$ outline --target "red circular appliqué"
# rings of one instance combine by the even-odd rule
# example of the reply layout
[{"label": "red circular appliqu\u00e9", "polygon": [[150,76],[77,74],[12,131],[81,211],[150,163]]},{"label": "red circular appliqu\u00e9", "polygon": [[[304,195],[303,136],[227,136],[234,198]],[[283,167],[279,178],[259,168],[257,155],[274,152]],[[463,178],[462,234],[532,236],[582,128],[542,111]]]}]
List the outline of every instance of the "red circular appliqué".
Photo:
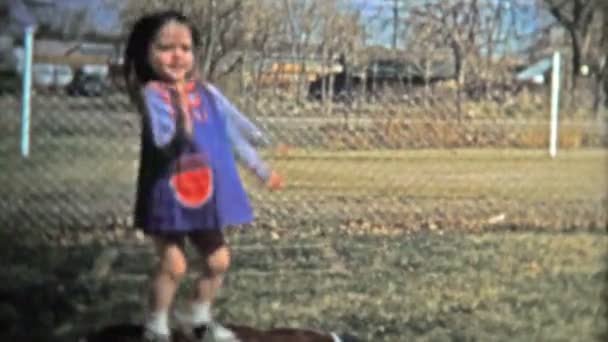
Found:
[{"label": "red circular appliqu\u00e9", "polygon": [[194,163],[199,165],[192,165],[193,159],[188,160],[182,160],[181,169],[173,174],[170,179],[170,183],[171,187],[174,191],[177,200],[184,206],[194,208],[202,206],[209,200],[213,193],[213,177],[212,170],[206,165],[200,165],[201,163]]}]

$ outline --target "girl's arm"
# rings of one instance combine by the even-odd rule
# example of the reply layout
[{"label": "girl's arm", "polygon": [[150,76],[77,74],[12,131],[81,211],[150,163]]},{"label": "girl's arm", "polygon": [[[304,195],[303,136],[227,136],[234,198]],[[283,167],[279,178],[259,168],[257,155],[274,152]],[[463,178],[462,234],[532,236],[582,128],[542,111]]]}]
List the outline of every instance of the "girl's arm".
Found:
[{"label": "girl's arm", "polygon": [[175,156],[190,140],[185,128],[183,115],[171,104],[175,102],[174,96],[168,90],[162,89],[160,85],[150,82],[142,89],[142,97],[144,108],[144,124],[148,126],[147,128],[154,146],[167,157]]},{"label": "girl's arm", "polygon": [[242,135],[252,144],[260,143],[263,145],[270,145],[271,142],[269,137],[261,130],[248,118],[231,103],[217,88],[210,84],[206,84],[207,88],[213,96],[219,108],[221,108],[227,120],[229,120]]},{"label": "girl's arm", "polygon": [[219,115],[223,117],[226,124],[226,129],[228,137],[238,160],[242,163],[260,179],[260,180],[268,185],[273,177],[277,177],[266,163],[262,160],[257,152],[248,139],[243,136],[243,129],[250,133],[256,131],[260,134],[263,135],[260,131],[221,94],[221,92],[211,85],[207,84],[206,86],[214,100]]},{"label": "girl's arm", "polygon": [[[234,122],[228,115],[220,114],[225,116],[226,126],[228,136],[238,159],[262,181],[267,183],[272,175],[272,171],[268,165],[262,160],[257,152],[247,139],[244,138]],[[224,113],[223,107],[218,102],[218,110],[220,113]]]}]

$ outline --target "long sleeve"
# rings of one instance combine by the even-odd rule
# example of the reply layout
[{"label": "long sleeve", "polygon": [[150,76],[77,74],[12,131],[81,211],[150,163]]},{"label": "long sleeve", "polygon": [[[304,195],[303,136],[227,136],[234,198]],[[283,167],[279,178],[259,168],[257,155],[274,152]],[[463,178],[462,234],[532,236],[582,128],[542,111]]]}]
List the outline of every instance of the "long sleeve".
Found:
[{"label": "long sleeve", "polygon": [[227,133],[238,160],[242,163],[249,169],[256,174],[257,177],[264,181],[268,180],[271,174],[271,170],[267,164],[262,160],[257,152],[248,139],[243,135],[243,131],[250,133],[248,134],[256,133],[263,136],[260,130],[254,125],[227,100],[218,90],[208,86],[216,104],[219,114],[223,116],[225,120]]},{"label": "long sleeve", "polygon": [[142,94],[145,112],[144,123],[149,127],[146,127],[154,146],[167,157],[173,156],[189,141],[184,129],[183,116],[178,113],[172,104],[172,94],[167,90],[161,89],[158,85],[150,84],[143,89]]},{"label": "long sleeve", "polygon": [[267,181],[271,175],[271,171],[267,164],[259,157],[259,155],[255,149],[241,134],[237,128],[230,120],[226,120],[227,132],[234,150],[238,158],[245,166],[256,174],[258,178],[262,179],[263,181]]},{"label": "long sleeve", "polygon": [[245,115],[234,106],[217,88],[208,83],[207,87],[210,93],[214,96],[215,100],[228,120],[232,123],[242,136],[248,140],[252,145],[271,145],[271,138],[260,129]]}]

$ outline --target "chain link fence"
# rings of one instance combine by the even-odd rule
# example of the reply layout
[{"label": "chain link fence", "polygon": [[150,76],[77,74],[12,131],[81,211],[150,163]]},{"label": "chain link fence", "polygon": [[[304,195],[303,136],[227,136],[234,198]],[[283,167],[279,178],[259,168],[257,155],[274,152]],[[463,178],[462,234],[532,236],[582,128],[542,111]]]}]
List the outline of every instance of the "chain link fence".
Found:
[{"label": "chain link fence", "polygon": [[[287,186],[282,192],[267,192],[243,169],[243,174],[258,216],[256,225],[268,226],[280,231],[297,227],[316,226],[356,231],[525,229],[534,228],[560,230],[606,228],[605,116],[595,115],[585,106],[562,110],[560,114],[558,156],[552,160],[548,153],[549,127],[549,101],[546,89],[528,90],[502,96],[487,92],[479,98],[459,99],[457,90],[448,83],[431,87],[407,88],[377,88],[373,94],[350,94],[333,100],[297,97],[283,87],[275,86],[250,90],[226,86],[228,96],[269,135],[274,144],[259,149],[264,158],[286,178]],[[33,95],[30,132],[30,156],[20,155],[21,129],[21,97],[13,92],[0,95],[2,113],[0,144],[0,220],[4,226],[38,229],[45,234],[76,232],[93,227],[131,226],[139,152],[140,121],[126,97],[118,91],[111,91],[99,96],[69,96],[60,91],[38,91]]]}]

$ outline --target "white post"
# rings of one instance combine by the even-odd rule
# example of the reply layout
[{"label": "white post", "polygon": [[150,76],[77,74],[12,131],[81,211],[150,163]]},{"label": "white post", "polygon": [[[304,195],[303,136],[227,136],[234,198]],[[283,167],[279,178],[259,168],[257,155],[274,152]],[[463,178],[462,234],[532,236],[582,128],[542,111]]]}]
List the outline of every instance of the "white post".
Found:
[{"label": "white post", "polygon": [[555,158],[557,153],[558,133],[558,123],[559,101],[560,72],[560,54],[557,50],[553,55],[553,61],[551,83],[551,110],[550,133],[550,142],[549,151],[551,158]]},{"label": "white post", "polygon": [[24,48],[24,62],[22,74],[22,109],[21,132],[21,153],[23,157],[29,157],[30,141],[30,125],[31,103],[31,94],[32,64],[33,46],[35,27],[31,25],[26,27],[25,31]]}]

